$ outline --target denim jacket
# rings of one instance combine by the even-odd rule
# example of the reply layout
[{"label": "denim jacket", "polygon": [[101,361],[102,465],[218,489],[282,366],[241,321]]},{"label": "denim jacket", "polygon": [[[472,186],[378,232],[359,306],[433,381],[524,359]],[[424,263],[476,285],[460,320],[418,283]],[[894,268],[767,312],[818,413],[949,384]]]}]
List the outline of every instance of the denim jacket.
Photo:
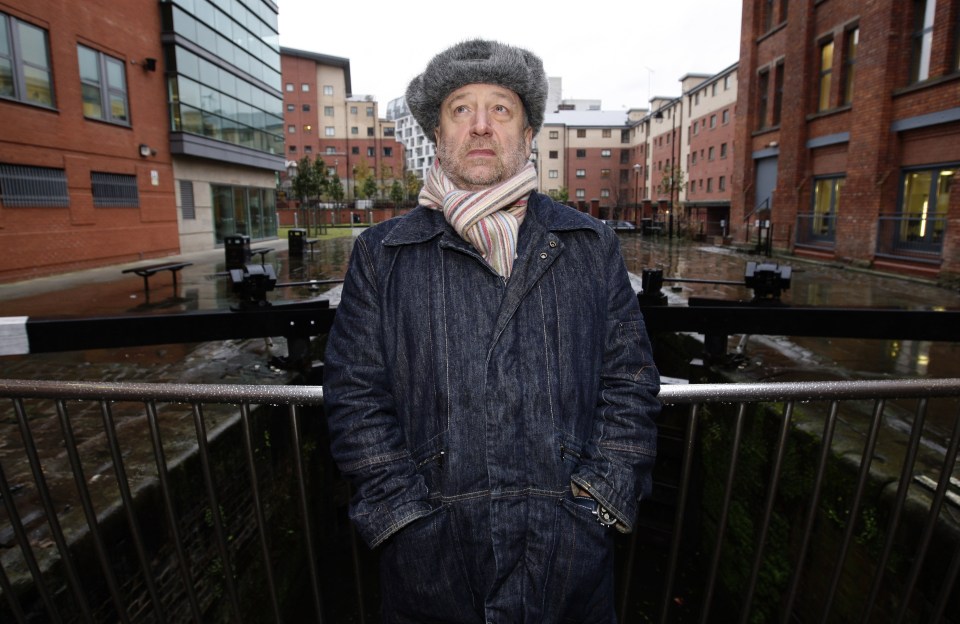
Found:
[{"label": "denim jacket", "polygon": [[[453,535],[460,551],[456,559],[468,574],[487,557],[495,571],[487,581],[505,587],[518,567],[534,567],[543,575],[556,561],[557,505],[600,536],[604,529],[570,499],[572,481],[613,512],[622,531],[632,530],[639,499],[648,491],[655,454],[659,380],[635,293],[631,288],[615,233],[591,217],[534,192],[518,237],[518,254],[509,281],[502,278],[447,224],[441,212],[423,208],[367,229],[356,241],[324,359],[324,393],[334,459],[355,487],[350,514],[363,539],[373,547],[384,543],[410,523],[444,509],[444,536]],[[550,621],[541,613],[527,621]]]}]

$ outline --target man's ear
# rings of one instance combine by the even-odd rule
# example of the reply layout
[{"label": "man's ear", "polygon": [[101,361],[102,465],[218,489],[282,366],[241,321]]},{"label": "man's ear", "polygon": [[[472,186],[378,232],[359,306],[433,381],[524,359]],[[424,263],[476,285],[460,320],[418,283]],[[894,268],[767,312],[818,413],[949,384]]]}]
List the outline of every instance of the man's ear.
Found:
[{"label": "man's ear", "polygon": [[524,130],[524,136],[526,147],[526,157],[529,158],[532,153],[533,129],[528,125]]}]

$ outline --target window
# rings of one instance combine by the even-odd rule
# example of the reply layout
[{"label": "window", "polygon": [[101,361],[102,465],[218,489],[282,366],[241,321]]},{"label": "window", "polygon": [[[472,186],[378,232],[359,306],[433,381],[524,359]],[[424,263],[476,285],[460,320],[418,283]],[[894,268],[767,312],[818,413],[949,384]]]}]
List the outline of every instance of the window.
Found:
[{"label": "window", "polygon": [[91,185],[94,207],[139,207],[139,201],[136,176],[132,175],[97,172],[91,172]]},{"label": "window", "polygon": [[602,129],[602,138],[611,138],[612,134],[610,129]]},{"label": "window", "polygon": [[808,215],[798,215],[798,243],[830,242],[835,240],[835,228],[839,205],[839,197],[845,178],[841,176],[821,177],[814,180],[811,202],[811,209]]},{"label": "window", "polygon": [[370,157],[375,157],[376,155],[376,151],[374,147],[368,147],[367,150],[367,156]]},{"label": "window", "polygon": [[367,107],[366,110],[366,116],[371,117],[373,117],[374,110],[373,107]]},{"label": "window", "polygon": [[911,65],[910,79],[912,83],[925,80],[929,77],[935,8],[936,0],[914,0],[914,30],[912,36]]},{"label": "window", "polygon": [[357,126],[353,126],[350,130],[351,135],[358,135],[359,133],[359,129]]},{"label": "window", "polygon": [[293,83],[286,83],[285,86],[285,90],[288,92],[292,92],[294,91],[294,87]]},{"label": "window", "polygon": [[610,158],[611,156],[611,150],[609,149],[602,149],[600,154],[602,158]]},{"label": "window", "polygon": [[194,192],[193,182],[189,180],[179,180],[181,212],[182,218],[186,220],[192,220],[196,219]]},{"label": "window", "polygon": [[78,53],[83,113],[85,117],[103,120],[114,123],[129,124],[128,104],[124,62],[78,44]]},{"label": "window", "polygon": [[585,138],[586,136],[586,129],[577,129],[577,138]]},{"label": "window", "polygon": [[781,116],[783,96],[784,74],[784,64],[781,62],[775,66],[774,89],[774,100],[772,110],[772,122],[774,126],[779,126],[781,122]]},{"label": "window", "polygon": [[333,146],[326,146],[325,149],[325,153],[329,155],[331,155],[336,154],[336,148]]},{"label": "window", "polygon": [[720,176],[718,179],[718,191],[725,191],[726,187],[726,180],[725,176]]},{"label": "window", "polygon": [[295,110],[295,105],[293,104],[287,104],[286,107],[287,112],[294,112]]},{"label": "window", "polygon": [[764,0],[763,15],[762,14],[763,24],[763,32],[769,31],[773,25],[773,12],[774,0]]},{"label": "window", "polygon": [[729,75],[728,75],[724,77],[724,90],[728,90],[729,89],[730,77]]},{"label": "window", "polygon": [[556,179],[560,176],[558,170],[549,170],[548,175],[549,179]]},{"label": "window", "polygon": [[335,136],[335,128],[332,126],[326,126],[325,129],[325,136]]},{"label": "window", "polygon": [[601,169],[600,176],[602,178],[609,178],[611,173],[611,169]]},{"label": "window", "polygon": [[847,31],[845,35],[844,55],[843,82],[843,104],[850,104],[852,101],[855,66],[859,42],[859,28],[855,27]]},{"label": "window", "polygon": [[586,173],[585,169],[577,169],[576,172],[576,177],[579,178],[584,178],[586,177]]},{"label": "window", "polygon": [[290,153],[294,153],[297,152],[297,148],[298,149],[296,145],[290,145],[288,146],[288,150]]},{"label": "window", "polygon": [[585,197],[585,189],[576,189],[575,193],[577,198],[580,199],[584,199]]},{"label": "window", "polygon": [[960,171],[960,165],[932,169],[906,171],[903,178],[902,195],[896,227],[893,236],[895,250],[903,250],[939,252],[942,245],[950,200],[951,181]]},{"label": "window", "polygon": [[336,167],[328,167],[327,169],[327,173],[329,177],[338,177],[338,173]]},{"label": "window", "polygon": [[690,156],[692,165],[695,165],[697,161],[697,153],[695,150],[691,152]]},{"label": "window", "polygon": [[601,189],[600,194],[601,198],[609,198],[610,194],[610,193],[609,189]]},{"label": "window", "polygon": [[50,107],[54,105],[52,73],[50,63],[47,31],[0,12],[0,97],[15,99],[23,102]]},{"label": "window", "polygon": [[288,134],[295,134],[296,130],[296,126],[291,124],[287,128]]},{"label": "window", "polygon": [[729,122],[729,109],[726,109],[722,111],[722,124],[726,126]]},{"label": "window", "polygon": [[383,147],[383,156],[386,157],[392,157],[393,155],[392,147]]},{"label": "window", "polygon": [[758,119],[757,124],[757,129],[763,129],[767,127],[767,109],[769,81],[769,70],[764,70],[759,73],[757,90],[758,94],[758,102],[757,115]]},{"label": "window", "polygon": [[819,50],[819,76],[818,99],[817,111],[827,111],[830,107],[830,94],[832,78],[833,52],[834,44],[831,40],[821,44]]},{"label": "window", "polygon": [[711,129],[716,127],[717,119],[717,118],[716,114],[712,114],[710,117],[710,127]]},{"label": "window", "polygon": [[331,117],[335,116],[334,107],[332,106],[324,106],[324,116]]},{"label": "window", "polygon": [[720,158],[723,159],[727,157],[727,143],[721,143],[720,148]]},{"label": "window", "polygon": [[332,85],[324,85],[323,88],[323,95],[331,96],[334,95],[334,89]]},{"label": "window", "polygon": [[584,149],[577,149],[576,152],[576,157],[579,158],[585,158],[586,156],[586,150]]},{"label": "window", "polygon": [[373,127],[367,127],[367,137],[371,137],[375,136],[375,128]]},{"label": "window", "polygon": [[353,115],[357,115],[358,113],[358,107],[356,106],[351,106],[350,109],[350,114]]},{"label": "window", "polygon": [[559,137],[559,132],[556,130],[553,130],[549,131],[549,138],[552,139],[558,139]]},{"label": "window", "polygon": [[305,146],[304,147],[304,152],[307,153],[312,153],[312,146],[308,145],[307,145]]},{"label": "window", "polygon": [[69,198],[65,171],[61,169],[16,165],[0,164],[0,200],[5,207],[69,207]]},{"label": "window", "polygon": [[311,108],[310,104],[303,104],[302,107],[302,111],[305,112],[310,112]]},{"label": "window", "polygon": [[310,92],[310,87],[309,83],[302,83],[301,88],[302,92]]},{"label": "window", "polygon": [[693,135],[695,135],[699,134],[699,124],[695,121],[692,125],[692,131]]},{"label": "window", "polygon": [[710,146],[708,150],[708,160],[712,161],[714,160],[715,148],[714,146]]},{"label": "window", "polygon": [[312,125],[306,123],[303,127],[303,133],[306,134],[310,134],[312,131]]},{"label": "window", "polygon": [[548,153],[548,158],[553,159],[557,159],[558,157],[558,151],[556,150],[550,150]]},{"label": "window", "polygon": [[706,190],[708,193],[712,192],[712,178],[707,178],[707,181]]},{"label": "window", "polygon": [[351,154],[355,155],[359,155],[360,154],[360,150],[359,146],[352,146],[351,149]]}]

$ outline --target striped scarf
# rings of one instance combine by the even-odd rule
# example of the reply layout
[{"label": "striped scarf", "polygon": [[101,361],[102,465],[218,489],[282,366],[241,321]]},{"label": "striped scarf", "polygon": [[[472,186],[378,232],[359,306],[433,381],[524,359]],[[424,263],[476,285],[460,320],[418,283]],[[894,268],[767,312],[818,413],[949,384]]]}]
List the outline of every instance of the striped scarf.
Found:
[{"label": "striped scarf", "polygon": [[530,162],[516,174],[496,185],[480,191],[467,191],[457,188],[440,168],[438,160],[434,162],[419,196],[420,203],[429,208],[442,211],[446,220],[462,237],[473,245],[496,272],[505,278],[509,278],[516,255],[518,231],[526,212],[527,196],[538,187],[535,166]]}]

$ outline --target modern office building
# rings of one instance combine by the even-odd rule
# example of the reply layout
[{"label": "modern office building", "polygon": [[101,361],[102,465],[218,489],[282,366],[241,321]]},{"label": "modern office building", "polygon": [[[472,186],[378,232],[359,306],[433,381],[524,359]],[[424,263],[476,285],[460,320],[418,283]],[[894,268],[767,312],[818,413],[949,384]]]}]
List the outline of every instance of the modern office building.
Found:
[{"label": "modern office building", "polygon": [[256,238],[274,237],[276,172],[283,168],[282,108],[276,5],[268,0],[199,0],[48,3],[6,0],[0,6],[0,113],[4,120],[0,141],[0,243],[5,251],[0,281],[213,248],[228,234],[240,233]]},{"label": "modern office building", "polygon": [[373,96],[352,94],[349,59],[282,47],[281,54],[283,86],[286,157],[291,164],[306,156],[313,160],[321,157],[330,175],[339,178],[344,189],[344,197],[348,202],[366,196],[365,190],[356,186],[356,175],[364,169],[372,175],[378,191],[369,199],[387,198],[393,181],[402,181],[404,170],[404,147],[396,141],[396,121],[380,117],[378,103]]},{"label": "modern office building", "polygon": [[953,283],[960,281],[960,229],[949,226],[960,218],[960,194],[956,182],[960,161],[960,7],[958,0],[799,0],[787,1],[746,0],[743,11],[738,110],[734,140],[739,149],[733,183],[731,226],[734,240],[749,241],[757,224],[769,224],[773,247],[804,256],[918,275]]},{"label": "modern office building", "polygon": [[403,146],[405,155],[405,170],[414,172],[422,181],[433,164],[435,153],[435,146],[432,140],[428,139],[406,105],[405,98],[401,97],[389,101],[386,114],[387,119],[392,120],[395,124],[395,140]]}]

